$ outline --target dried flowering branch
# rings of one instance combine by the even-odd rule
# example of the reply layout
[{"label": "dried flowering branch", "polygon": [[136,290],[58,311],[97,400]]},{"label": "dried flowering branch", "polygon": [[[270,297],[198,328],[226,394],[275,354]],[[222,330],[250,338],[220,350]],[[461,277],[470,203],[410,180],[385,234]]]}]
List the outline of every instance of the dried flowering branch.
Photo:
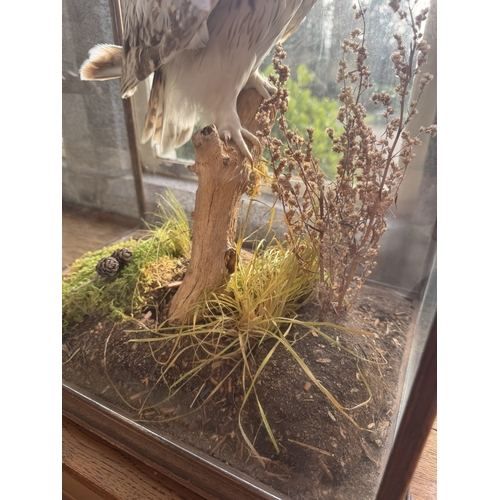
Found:
[{"label": "dried flowering branch", "polygon": [[[342,154],[334,181],[328,182],[313,154],[314,131],[309,128],[307,140],[288,129],[286,118],[288,92],[285,86],[290,71],[283,63],[286,53],[278,45],[272,62],[277,76],[270,78],[278,90],[271,99],[264,103],[258,117],[263,125],[261,139],[271,153],[270,165],[273,173],[272,188],[282,205],[288,230],[287,239],[304,268],[318,276],[318,299],[321,316],[332,308],[339,314],[349,308],[376,264],[380,238],[386,230],[385,214],[396,201],[398,191],[409,163],[414,156],[413,148],[421,144],[420,135],[425,134],[436,135],[436,125],[421,128],[418,135],[413,138],[405,128],[415,114],[424,89],[433,77],[424,73],[418,84],[419,92],[416,99],[408,103],[409,90],[425,61],[429,47],[422,37],[421,26],[427,15],[427,8],[414,17],[413,7],[408,1],[406,10],[401,8],[401,2],[392,0],[389,5],[400,18],[410,26],[413,38],[407,48],[401,35],[394,35],[397,47],[391,58],[399,82],[393,91],[399,102],[394,105],[392,96],[386,92],[373,93],[370,99],[376,105],[382,105],[385,129],[379,138],[366,122],[367,112],[361,101],[362,96],[373,86],[370,80],[370,72],[366,63],[368,55],[365,45],[365,10],[360,3],[354,7],[354,18],[362,24],[360,28],[353,29],[342,45],[344,56],[339,65],[337,80],[342,86],[339,96],[340,108],[337,118],[343,126],[342,134],[336,136],[331,128],[326,131],[332,141],[332,151]],[[271,137],[271,115],[276,111],[277,123],[285,138],[285,148],[279,139]],[[308,245],[315,249],[316,261],[305,260],[303,256]],[[349,68],[348,53],[353,55],[353,67]]]}]

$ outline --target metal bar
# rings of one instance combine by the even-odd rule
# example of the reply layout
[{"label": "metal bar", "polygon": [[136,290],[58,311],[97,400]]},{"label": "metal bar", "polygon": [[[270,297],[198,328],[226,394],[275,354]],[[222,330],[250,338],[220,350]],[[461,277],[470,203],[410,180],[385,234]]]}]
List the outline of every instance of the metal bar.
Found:
[{"label": "metal bar", "polygon": [[[144,224],[146,209],[146,203],[144,189],[142,170],[142,161],[140,148],[135,120],[134,104],[131,97],[128,99],[122,99],[129,146],[137,201],[139,213],[142,223]],[[122,45],[123,31],[120,2],[119,0],[109,0],[114,42],[117,45]]]}]

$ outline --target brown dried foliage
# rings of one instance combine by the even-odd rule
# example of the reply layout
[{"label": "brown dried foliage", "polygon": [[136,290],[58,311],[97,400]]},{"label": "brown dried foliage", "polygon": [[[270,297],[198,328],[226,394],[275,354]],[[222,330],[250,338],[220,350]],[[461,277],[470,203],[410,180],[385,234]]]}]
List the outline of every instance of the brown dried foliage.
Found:
[{"label": "brown dried foliage", "polygon": [[[338,117],[343,126],[343,132],[335,137],[333,129],[326,129],[332,143],[332,150],[341,154],[335,179],[328,182],[313,153],[314,131],[308,128],[308,137],[304,138],[288,128],[286,117],[288,92],[285,85],[290,73],[289,68],[282,63],[287,54],[277,45],[273,61],[276,76],[269,77],[278,90],[271,98],[263,103],[258,115],[263,127],[260,138],[271,153],[270,165],[273,178],[272,189],[282,205],[288,230],[286,237],[303,267],[318,278],[317,296],[322,316],[332,308],[338,314],[347,311],[376,264],[380,238],[386,230],[385,212],[394,204],[407,167],[414,155],[413,148],[421,144],[420,135],[425,134],[436,135],[436,126],[422,127],[418,135],[413,138],[405,128],[415,114],[423,91],[433,76],[425,74],[417,81],[429,47],[422,37],[421,26],[427,15],[427,9],[415,16],[409,3],[406,10],[401,9],[401,2],[388,2],[402,22],[407,22],[414,34],[408,47],[400,35],[394,35],[397,47],[391,58],[399,82],[394,90],[397,102],[386,92],[373,93],[370,99],[374,104],[383,108],[382,115],[386,121],[384,132],[378,138],[366,122],[367,114],[360,97],[371,87],[369,70],[366,64],[368,55],[365,45],[365,9],[359,4],[354,7],[354,17],[360,24],[342,44],[344,56],[339,65],[337,80],[342,86],[339,96],[340,107]],[[271,136],[272,116],[273,111],[286,140],[285,148],[280,140]],[[419,94],[415,101],[407,102],[412,83],[418,84]],[[317,257],[316,263],[304,258],[306,248],[312,246]],[[354,65],[350,68],[347,61],[349,52],[353,54]]]}]

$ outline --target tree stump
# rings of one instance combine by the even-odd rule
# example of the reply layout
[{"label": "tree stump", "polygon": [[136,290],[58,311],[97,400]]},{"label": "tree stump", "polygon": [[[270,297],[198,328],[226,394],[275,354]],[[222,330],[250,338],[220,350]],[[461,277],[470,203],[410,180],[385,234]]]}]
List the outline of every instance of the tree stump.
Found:
[{"label": "tree stump", "polygon": [[[242,155],[231,141],[226,145],[219,137],[216,126],[210,125],[194,134],[192,141],[195,151],[195,164],[188,168],[198,176],[199,185],[196,194],[195,209],[192,215],[193,222],[191,259],[185,276],[170,305],[169,324],[186,324],[193,320],[194,308],[205,292],[220,290],[234,271],[238,257],[234,246],[239,205],[240,200],[251,180],[252,171]],[[244,90],[238,98],[238,112],[243,127],[255,134],[259,126],[254,117],[263,99],[255,90]]]}]

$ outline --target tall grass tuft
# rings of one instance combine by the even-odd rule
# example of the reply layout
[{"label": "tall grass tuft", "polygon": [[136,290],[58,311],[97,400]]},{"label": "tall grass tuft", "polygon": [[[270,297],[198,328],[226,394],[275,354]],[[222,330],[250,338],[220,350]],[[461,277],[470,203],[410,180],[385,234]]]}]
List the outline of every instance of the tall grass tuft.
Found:
[{"label": "tall grass tuft", "polygon": [[[356,334],[367,335],[367,333],[324,322],[304,321],[299,318],[299,310],[314,298],[318,263],[312,248],[305,246],[302,257],[309,263],[308,269],[299,263],[295,254],[288,244],[272,239],[271,243],[257,242],[249,259],[244,262],[240,260],[236,270],[222,293],[207,293],[200,301],[192,323],[181,327],[169,326],[166,322],[151,330],[151,337],[132,340],[132,342],[148,342],[154,355],[155,349],[153,345],[157,342],[170,353],[167,360],[156,360],[161,366],[161,373],[157,383],[165,383],[169,392],[168,399],[174,396],[189,380],[214,363],[228,361],[232,368],[205,399],[203,405],[218,391],[232,373],[236,373],[243,392],[243,397],[239,411],[239,427],[243,438],[251,453],[264,465],[264,459],[257,451],[245,427],[244,411],[252,399],[258,410],[263,425],[277,454],[279,448],[258,391],[258,379],[280,345],[286,350],[292,363],[296,363],[334,408],[353,424],[357,424],[327,388],[323,386],[305,360],[301,358],[294,346],[296,342],[292,334],[300,327],[313,331],[323,339],[345,350],[348,355],[368,361],[342,346],[329,335],[322,331],[326,328],[335,328]],[[174,368],[179,357],[189,352],[194,355],[190,368],[172,382],[168,371]],[[244,241],[240,235],[236,248],[240,251]],[[371,398],[370,392],[367,386],[367,399],[361,406],[368,403]],[[140,411],[148,410],[145,401]]]}]

